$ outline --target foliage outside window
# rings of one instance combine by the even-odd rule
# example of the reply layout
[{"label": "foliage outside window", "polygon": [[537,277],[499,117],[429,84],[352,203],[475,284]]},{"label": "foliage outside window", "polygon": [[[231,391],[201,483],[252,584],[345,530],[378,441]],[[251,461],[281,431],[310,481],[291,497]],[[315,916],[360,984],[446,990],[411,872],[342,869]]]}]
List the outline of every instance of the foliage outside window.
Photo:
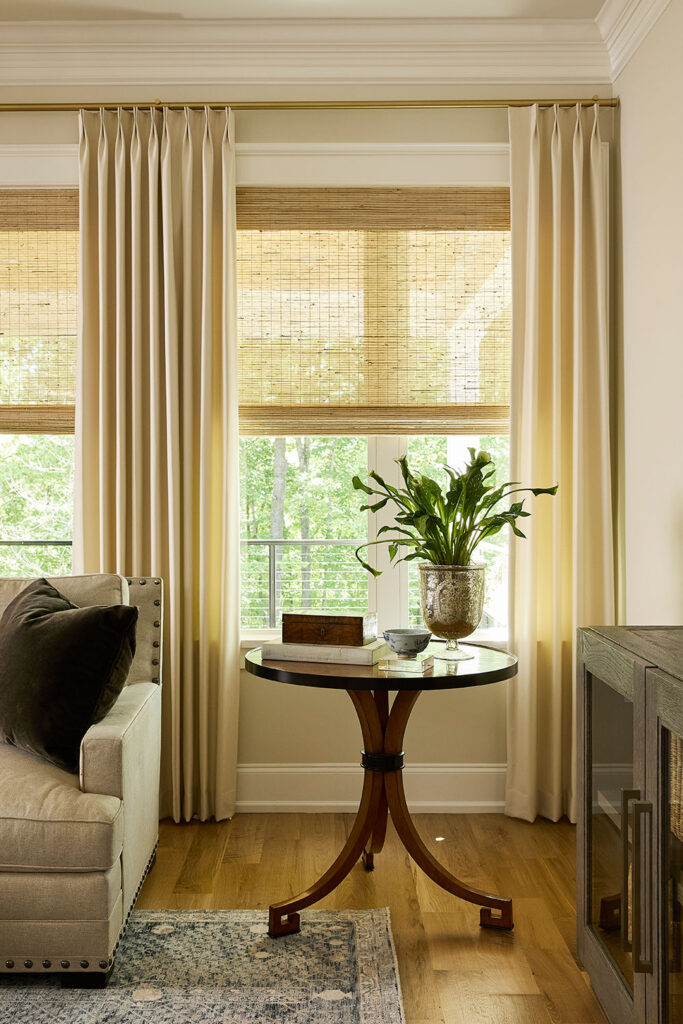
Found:
[{"label": "foliage outside window", "polygon": [[[367,469],[367,443],[364,437],[250,437],[241,439],[242,557],[242,625],[250,629],[278,625],[283,610],[319,608],[365,612],[369,603],[366,578],[353,555],[353,539],[367,536],[367,518],[353,501],[352,475]],[[284,544],[269,543],[269,539],[284,540]],[[274,586],[271,602],[269,588]]]},{"label": "foliage outside window", "polygon": [[62,575],[71,572],[74,445],[73,430],[78,294],[78,195],[76,190],[41,189],[23,190],[0,190],[0,576]]}]

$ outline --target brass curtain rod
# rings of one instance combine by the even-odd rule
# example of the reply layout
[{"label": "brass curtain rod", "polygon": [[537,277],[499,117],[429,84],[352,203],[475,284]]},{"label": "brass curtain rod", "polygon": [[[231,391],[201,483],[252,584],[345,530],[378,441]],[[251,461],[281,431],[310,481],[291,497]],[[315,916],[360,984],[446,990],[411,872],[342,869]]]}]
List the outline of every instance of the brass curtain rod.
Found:
[{"label": "brass curtain rod", "polygon": [[395,100],[245,101],[219,103],[215,102],[201,103],[195,101],[187,103],[167,102],[156,99],[141,103],[136,102],[106,103],[0,103],[0,112],[60,112],[85,110],[89,111],[162,107],[173,109],[199,109],[229,106],[233,110],[310,110],[351,109],[465,108],[491,108],[524,107],[533,105],[546,106],[586,106],[615,107],[620,103],[618,97],[600,98],[595,96],[591,98],[567,99],[495,99]]}]

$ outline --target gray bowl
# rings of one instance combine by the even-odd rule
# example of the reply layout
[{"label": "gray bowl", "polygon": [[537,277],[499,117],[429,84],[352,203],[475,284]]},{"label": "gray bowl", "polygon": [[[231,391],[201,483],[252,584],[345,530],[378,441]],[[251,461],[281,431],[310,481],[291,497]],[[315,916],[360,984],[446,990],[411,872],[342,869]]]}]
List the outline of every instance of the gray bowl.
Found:
[{"label": "gray bowl", "polygon": [[410,658],[425,650],[432,636],[430,630],[414,628],[405,628],[403,629],[391,629],[384,632],[383,637],[389,648],[399,657]]}]

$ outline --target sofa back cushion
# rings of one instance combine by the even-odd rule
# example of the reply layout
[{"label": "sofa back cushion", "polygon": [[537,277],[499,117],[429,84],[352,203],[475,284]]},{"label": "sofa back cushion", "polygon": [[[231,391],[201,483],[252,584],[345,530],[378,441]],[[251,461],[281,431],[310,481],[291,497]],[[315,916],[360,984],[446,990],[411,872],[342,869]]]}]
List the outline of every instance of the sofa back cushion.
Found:
[{"label": "sofa back cushion", "polygon": [[0,619],[0,738],[42,757],[72,773],[78,771],[80,744],[87,729],[106,715],[123,688],[135,653],[135,630],[138,614],[137,608],[121,604],[77,607],[45,580],[40,578],[27,585],[5,609]]},{"label": "sofa back cushion", "polygon": [[[94,605],[117,605],[129,603],[129,591],[126,579],[118,574],[89,574],[52,578],[47,576],[47,581],[53,585],[61,594],[78,607]],[[0,616],[9,604],[34,578],[0,578]]]}]

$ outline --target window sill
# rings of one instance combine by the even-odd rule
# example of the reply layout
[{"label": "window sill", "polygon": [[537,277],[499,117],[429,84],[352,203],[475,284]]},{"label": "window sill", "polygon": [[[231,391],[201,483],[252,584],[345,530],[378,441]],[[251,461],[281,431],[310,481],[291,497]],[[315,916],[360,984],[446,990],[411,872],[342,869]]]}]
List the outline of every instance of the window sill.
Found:
[{"label": "window sill", "polygon": [[281,631],[276,629],[242,629],[240,636],[240,650],[250,650],[255,648],[268,641],[281,641]]}]

